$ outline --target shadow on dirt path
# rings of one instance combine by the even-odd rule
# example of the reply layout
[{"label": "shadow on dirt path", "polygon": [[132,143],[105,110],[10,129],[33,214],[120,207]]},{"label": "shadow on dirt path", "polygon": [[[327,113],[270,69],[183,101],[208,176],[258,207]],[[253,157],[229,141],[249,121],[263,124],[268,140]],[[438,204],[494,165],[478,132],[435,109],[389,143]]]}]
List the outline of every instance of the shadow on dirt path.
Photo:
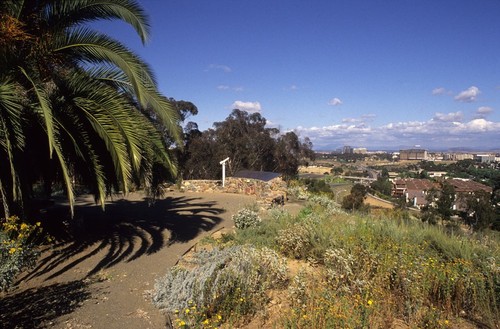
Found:
[{"label": "shadow on dirt path", "polygon": [[[88,280],[78,280],[60,284],[55,284],[42,287],[38,289],[29,289],[0,299],[0,328],[38,328],[50,326],[51,321],[61,316],[72,312],[81,305],[83,301],[89,298],[91,294],[88,290]],[[31,312],[26,312],[27,308]]]},{"label": "shadow on dirt path", "polygon": [[[36,267],[19,280],[25,281],[49,273],[45,280],[54,279],[89,258],[99,253],[105,252],[95,266],[88,272],[87,277],[93,275],[104,269],[108,269],[120,262],[130,262],[144,255],[155,253],[165,246],[178,242],[186,242],[195,238],[199,233],[210,230],[221,221],[219,215],[225,211],[221,208],[217,207],[213,201],[204,201],[199,198],[180,196],[156,201],[151,207],[143,196],[133,195],[123,199],[117,200],[107,205],[104,212],[101,207],[89,202],[88,198],[80,200],[75,208],[75,215],[73,219],[68,218],[67,207],[56,207],[47,213],[44,224],[58,241],[64,241],[52,247],[53,252],[43,254]],[[64,218],[68,224],[65,230],[57,229],[53,222],[59,222]]]},{"label": "shadow on dirt path", "polygon": [[[246,205],[255,203],[255,197],[225,193],[198,193],[171,191],[167,196],[150,207],[143,193],[133,193],[107,202],[105,212],[90,197],[78,198],[74,218],[70,220],[68,207],[57,206],[47,210],[41,219],[44,228],[56,238],[57,243],[43,249],[34,268],[21,274],[17,279],[16,285],[11,291],[0,294],[0,328],[41,328],[62,329],[97,328],[116,329],[135,328],[154,329],[165,328],[166,318],[151,302],[151,294],[156,279],[165,274],[197,241],[219,229],[233,227],[231,216]],[[67,225],[61,228],[61,220],[67,220]]]}]

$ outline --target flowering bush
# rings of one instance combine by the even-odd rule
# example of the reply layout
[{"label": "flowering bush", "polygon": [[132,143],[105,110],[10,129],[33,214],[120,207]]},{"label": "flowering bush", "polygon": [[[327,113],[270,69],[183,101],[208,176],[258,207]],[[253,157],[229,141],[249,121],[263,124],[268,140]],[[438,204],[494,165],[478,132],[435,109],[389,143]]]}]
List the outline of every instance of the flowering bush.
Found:
[{"label": "flowering bush", "polygon": [[232,218],[235,223],[236,228],[241,229],[252,227],[257,225],[262,221],[257,212],[253,210],[247,208],[243,208],[234,215],[233,214]]},{"label": "flowering bush", "polygon": [[309,194],[307,191],[305,186],[301,185],[293,185],[293,183],[291,187],[290,185],[287,190],[287,194],[299,200],[307,200],[309,196]]},{"label": "flowering bush", "polygon": [[1,225],[0,230],[0,291],[8,288],[12,283],[16,275],[23,269],[34,265],[37,253],[33,247],[36,239],[41,231],[40,223],[38,221],[34,226],[20,221],[19,217],[13,216],[0,221]]},{"label": "flowering bush", "polygon": [[280,252],[289,257],[296,258],[301,258],[305,257],[312,246],[311,241],[312,230],[309,224],[305,222],[303,223],[297,223],[290,227],[280,230],[276,239],[277,244],[279,247]]},{"label": "flowering bush", "polygon": [[238,316],[253,314],[266,304],[266,290],[283,286],[287,278],[287,272],[286,261],[269,248],[258,249],[247,246],[235,246],[224,249],[214,249],[210,251],[201,251],[194,254],[193,259],[188,261],[188,266],[174,266],[165,277],[156,282],[153,298],[153,303],[158,307],[176,315],[176,322],[179,327],[189,328],[204,328],[231,317],[237,320]]}]

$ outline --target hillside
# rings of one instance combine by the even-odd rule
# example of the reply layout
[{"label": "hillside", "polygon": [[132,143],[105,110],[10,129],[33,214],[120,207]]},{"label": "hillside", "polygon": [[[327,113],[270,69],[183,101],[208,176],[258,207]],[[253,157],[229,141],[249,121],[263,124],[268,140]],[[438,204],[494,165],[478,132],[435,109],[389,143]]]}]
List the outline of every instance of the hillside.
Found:
[{"label": "hillside", "polygon": [[174,327],[185,328],[387,328],[497,328],[500,323],[500,267],[496,258],[500,253],[499,235],[469,235],[444,227],[426,225],[402,212],[390,212],[380,216],[349,214],[341,211],[335,203],[324,197],[310,196],[306,205],[298,215],[291,215],[281,209],[260,212],[261,222],[255,219],[256,213],[247,209],[234,219],[239,229],[205,241],[181,263],[169,271],[165,277],[157,282],[153,299],[156,305],[168,313]]}]

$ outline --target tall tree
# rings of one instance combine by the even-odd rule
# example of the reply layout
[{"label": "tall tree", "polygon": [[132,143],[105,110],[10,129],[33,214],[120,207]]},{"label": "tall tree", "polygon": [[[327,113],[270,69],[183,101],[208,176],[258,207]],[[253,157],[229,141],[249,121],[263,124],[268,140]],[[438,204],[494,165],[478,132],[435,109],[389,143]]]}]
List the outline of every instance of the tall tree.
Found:
[{"label": "tall tree", "polygon": [[282,173],[285,179],[294,177],[297,173],[300,161],[306,157],[310,158],[314,156],[312,149],[312,144],[307,138],[303,143],[294,132],[288,132],[280,135],[279,129],[266,127],[266,119],[258,113],[249,113],[236,109],[223,121],[214,123],[214,128],[200,133],[192,124],[188,135],[189,139],[186,143],[184,178],[189,179],[195,178],[214,179],[220,177],[220,160],[229,157],[228,168],[229,176],[239,170],[246,169],[260,171],[273,171]]},{"label": "tall tree", "polygon": [[491,201],[491,197],[490,193],[480,190],[466,196],[465,198],[466,210],[466,214],[470,217],[467,218],[474,229],[481,230],[487,228],[495,222],[497,215],[494,207]]},{"label": "tall tree", "polygon": [[441,215],[442,219],[449,220],[453,212],[453,207],[455,199],[455,190],[453,186],[449,183],[445,181],[442,185],[440,193],[436,203],[438,213]]},{"label": "tall tree", "polygon": [[343,209],[354,211],[355,210],[369,210],[368,206],[364,206],[364,200],[368,191],[365,185],[359,184],[355,184],[351,189],[350,194],[343,198],[341,205]]},{"label": "tall tree", "polygon": [[145,62],[118,41],[88,27],[87,23],[100,20],[120,20],[130,25],[145,43],[149,34],[149,23],[145,14],[135,0],[5,0],[0,3],[0,190],[6,216],[12,211],[20,211],[33,194],[32,187],[36,182],[43,182],[49,194],[55,181],[64,186],[72,209],[74,196],[73,189],[74,181],[87,186],[103,206],[105,195],[113,188],[127,191],[132,183],[150,186],[153,181],[153,167],[159,165],[174,173],[177,167],[166,149],[161,135],[144,114],[153,112],[175,141],[180,141],[179,115],[168,100],[158,92],[153,72]]}]

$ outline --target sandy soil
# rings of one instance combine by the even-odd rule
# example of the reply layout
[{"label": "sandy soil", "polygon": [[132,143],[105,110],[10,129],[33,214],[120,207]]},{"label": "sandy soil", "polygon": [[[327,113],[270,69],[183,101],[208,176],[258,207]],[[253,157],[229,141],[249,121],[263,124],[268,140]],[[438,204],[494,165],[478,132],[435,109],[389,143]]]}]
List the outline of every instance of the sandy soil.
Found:
[{"label": "sandy soil", "polygon": [[[210,194],[169,192],[167,196],[150,207],[142,194],[133,193],[124,198],[117,198],[109,203],[104,213],[90,198],[80,198],[75,209],[75,216],[65,230],[51,232],[60,240],[57,244],[44,250],[35,268],[21,275],[17,287],[13,290],[0,296],[0,328],[104,328],[108,329],[143,328],[166,328],[166,318],[152,305],[148,292],[154,287],[155,279],[165,274],[168,268],[174,265],[189,248],[206,235],[219,229],[233,227],[231,216],[244,206],[255,202],[255,198],[251,196],[217,193]],[[68,217],[68,207],[54,207],[45,217],[46,228],[51,228],[51,218],[64,216]]]}]

